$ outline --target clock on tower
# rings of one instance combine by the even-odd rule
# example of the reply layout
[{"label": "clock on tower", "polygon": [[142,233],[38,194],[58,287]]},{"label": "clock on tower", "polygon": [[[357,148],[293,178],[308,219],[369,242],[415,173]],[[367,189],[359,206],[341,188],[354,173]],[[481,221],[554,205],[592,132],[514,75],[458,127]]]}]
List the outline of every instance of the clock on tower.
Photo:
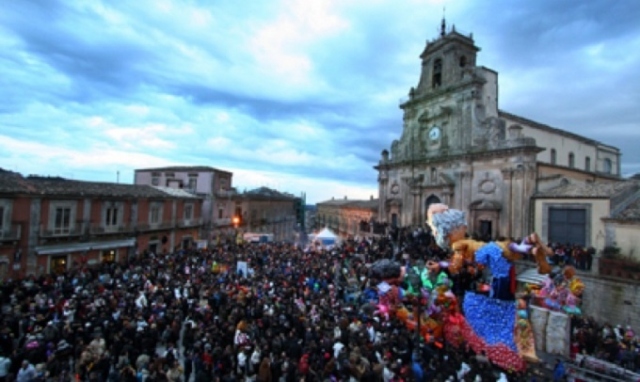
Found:
[{"label": "clock on tower", "polygon": [[429,132],[429,138],[431,142],[436,141],[440,138],[441,132],[439,127],[437,126],[435,126],[431,128]]}]

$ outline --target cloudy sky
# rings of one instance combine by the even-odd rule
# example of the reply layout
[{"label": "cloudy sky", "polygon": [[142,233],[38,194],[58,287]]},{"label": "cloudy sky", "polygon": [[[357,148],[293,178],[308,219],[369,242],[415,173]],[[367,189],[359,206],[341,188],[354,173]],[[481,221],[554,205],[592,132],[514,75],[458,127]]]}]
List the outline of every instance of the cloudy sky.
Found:
[{"label": "cloudy sky", "polygon": [[398,103],[418,81],[421,53],[427,39],[436,38],[445,5],[447,22],[465,33],[472,33],[480,51],[477,63],[499,72],[500,109],[622,148],[624,174],[640,172],[640,23],[640,2],[601,0],[556,1],[300,0],[229,1],[147,0],[125,1],[23,0],[4,2],[0,11],[0,167],[26,174],[57,175],[76,179],[110,181],[132,182],[134,168],[174,165],[208,165],[234,172],[234,185],[241,189],[268,186],[299,195],[306,191],[309,204],[335,197],[364,198],[377,194],[375,165],[382,151],[401,135],[402,118]]}]

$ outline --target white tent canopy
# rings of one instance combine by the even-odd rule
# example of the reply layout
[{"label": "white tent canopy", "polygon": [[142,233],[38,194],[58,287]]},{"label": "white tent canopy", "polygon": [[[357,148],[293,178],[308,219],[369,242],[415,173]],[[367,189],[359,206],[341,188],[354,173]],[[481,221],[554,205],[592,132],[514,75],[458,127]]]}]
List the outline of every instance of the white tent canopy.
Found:
[{"label": "white tent canopy", "polygon": [[320,243],[325,246],[329,246],[338,244],[339,243],[339,239],[338,235],[337,235],[329,229],[324,227],[321,231],[316,234],[313,238],[313,240]]}]

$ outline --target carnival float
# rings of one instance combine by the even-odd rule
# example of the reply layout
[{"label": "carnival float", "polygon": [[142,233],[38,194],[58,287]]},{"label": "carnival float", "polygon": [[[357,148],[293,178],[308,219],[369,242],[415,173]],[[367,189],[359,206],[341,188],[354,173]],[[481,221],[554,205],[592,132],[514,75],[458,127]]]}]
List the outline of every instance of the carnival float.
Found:
[{"label": "carnival float", "polygon": [[[376,281],[375,294],[367,294],[364,310],[383,320],[396,319],[418,334],[421,340],[439,347],[446,343],[455,347],[469,346],[476,354],[484,354],[496,365],[506,370],[523,371],[528,363],[537,361],[534,330],[530,317],[531,306],[537,306],[546,310],[569,315],[581,315],[579,306],[584,286],[571,266],[554,275],[546,259],[550,252],[535,233],[530,235],[520,242],[484,242],[467,239],[465,213],[438,203],[430,206],[427,219],[437,244],[452,254],[444,261],[429,260],[425,263],[419,261],[413,266],[409,267],[388,259],[378,260],[370,266],[370,278]],[[542,285],[528,284],[522,290],[518,290],[514,261],[519,259],[525,254],[535,259],[539,273],[546,276]],[[465,290],[461,302],[452,291],[452,278],[461,272],[466,272],[472,275],[483,273],[491,274],[486,283],[478,282],[472,290]]]}]

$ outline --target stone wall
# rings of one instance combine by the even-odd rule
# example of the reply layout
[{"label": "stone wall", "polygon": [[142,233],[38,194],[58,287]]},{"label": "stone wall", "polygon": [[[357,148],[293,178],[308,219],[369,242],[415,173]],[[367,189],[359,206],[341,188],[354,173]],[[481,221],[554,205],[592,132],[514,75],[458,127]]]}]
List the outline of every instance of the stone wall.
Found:
[{"label": "stone wall", "polygon": [[[640,282],[632,280],[624,280],[611,277],[605,277],[599,276],[597,272],[598,267],[597,258],[593,265],[593,272],[577,271],[577,276],[582,280],[585,285],[585,291],[582,303],[582,309],[583,315],[594,317],[598,323],[609,323],[613,325],[631,325],[636,331],[640,330]],[[519,274],[528,268],[533,268],[534,264],[529,262],[519,261],[516,265],[517,273]]]}]

